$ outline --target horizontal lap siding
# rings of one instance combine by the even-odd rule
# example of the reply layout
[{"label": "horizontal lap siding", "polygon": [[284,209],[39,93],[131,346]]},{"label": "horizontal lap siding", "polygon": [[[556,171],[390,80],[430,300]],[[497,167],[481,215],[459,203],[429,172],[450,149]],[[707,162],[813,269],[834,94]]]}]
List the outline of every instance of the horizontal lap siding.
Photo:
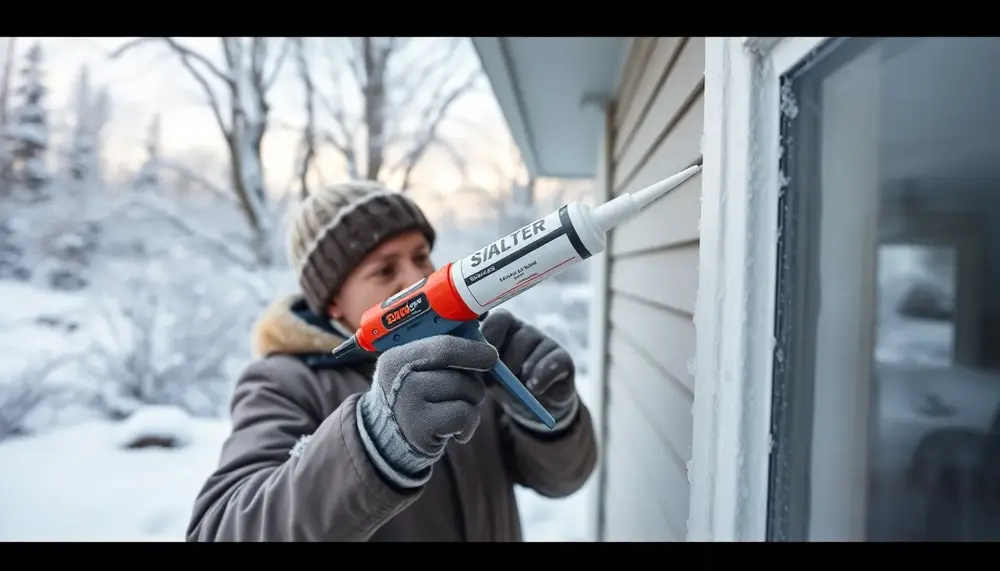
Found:
[{"label": "horizontal lap siding", "polygon": [[[609,236],[607,295],[608,318],[606,382],[605,457],[607,463],[603,494],[605,540],[678,541],[685,540],[689,490],[686,467],[691,458],[693,379],[690,365],[695,355],[695,332],[692,319],[696,297],[701,183],[699,174],[644,210],[641,215],[613,230]],[[699,161],[703,122],[704,38],[637,38],[632,44],[611,122],[611,195],[637,191]]]}]

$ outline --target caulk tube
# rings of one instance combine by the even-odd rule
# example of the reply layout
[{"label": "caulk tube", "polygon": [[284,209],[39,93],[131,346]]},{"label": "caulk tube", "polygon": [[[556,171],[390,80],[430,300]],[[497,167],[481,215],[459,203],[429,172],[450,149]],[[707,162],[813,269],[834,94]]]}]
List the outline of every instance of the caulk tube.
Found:
[{"label": "caulk tube", "polygon": [[603,251],[606,246],[606,234],[612,228],[634,216],[644,207],[678,186],[701,170],[700,163],[655,184],[634,193],[622,195],[594,208],[576,201],[561,207],[556,211],[513,232],[452,264],[451,279],[456,291],[471,311],[480,315],[548,279],[565,271],[577,263]]}]

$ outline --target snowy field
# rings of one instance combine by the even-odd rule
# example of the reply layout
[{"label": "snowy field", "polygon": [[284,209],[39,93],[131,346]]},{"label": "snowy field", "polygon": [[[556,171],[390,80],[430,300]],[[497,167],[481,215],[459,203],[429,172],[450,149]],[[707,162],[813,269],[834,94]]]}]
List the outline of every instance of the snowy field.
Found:
[{"label": "snowy field", "polygon": [[[194,497],[210,472],[215,468],[221,444],[228,432],[228,419],[192,418],[174,407],[146,406],[120,422],[63,413],[32,435],[9,438],[0,445],[0,541],[182,541]],[[27,339],[50,354],[83,346],[84,326],[68,334],[36,325],[38,316],[51,314],[74,315],[86,302],[84,298],[54,293],[7,282],[0,282],[0,326],[0,370],[3,379],[33,360],[23,350]],[[593,477],[583,491],[563,500],[550,500],[520,488],[517,493],[526,537],[529,541],[586,541],[588,536],[587,514],[595,484]],[[581,335],[555,316],[539,314],[542,326],[570,345]],[[171,437],[182,443],[182,447],[129,449],[123,445],[141,435]],[[545,294],[544,289],[539,296],[523,296],[514,312],[532,312]],[[586,300],[585,288],[567,292],[570,299]],[[590,400],[590,384],[581,377],[580,390],[586,400]],[[53,377],[55,382],[72,383],[65,375]]]},{"label": "snowy field", "polygon": [[153,410],[146,415],[157,421],[170,420],[172,432],[181,432],[190,439],[184,447],[170,450],[150,448],[135,450],[123,449],[120,444],[137,427],[127,421],[116,423],[96,420],[59,428],[38,435],[13,439],[0,445],[0,513],[5,514],[0,523],[0,541],[182,541],[193,500],[206,477],[216,465],[220,445],[229,429],[224,421],[169,418],[173,411]]}]

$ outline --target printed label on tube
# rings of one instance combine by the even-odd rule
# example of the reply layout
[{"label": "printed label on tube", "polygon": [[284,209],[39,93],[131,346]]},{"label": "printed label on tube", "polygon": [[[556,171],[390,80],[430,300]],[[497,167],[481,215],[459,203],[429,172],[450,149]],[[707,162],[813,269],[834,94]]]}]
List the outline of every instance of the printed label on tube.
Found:
[{"label": "printed label on tube", "polygon": [[481,306],[488,309],[515,296],[546,279],[561,272],[590,255],[583,246],[571,223],[565,206],[559,210],[516,231],[511,233],[464,258],[459,262],[462,277],[474,300]]}]

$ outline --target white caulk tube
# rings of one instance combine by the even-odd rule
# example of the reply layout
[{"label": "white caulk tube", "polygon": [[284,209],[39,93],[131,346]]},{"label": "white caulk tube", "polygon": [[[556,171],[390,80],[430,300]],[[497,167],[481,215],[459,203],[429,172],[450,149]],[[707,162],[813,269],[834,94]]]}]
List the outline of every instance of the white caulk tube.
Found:
[{"label": "white caulk tube", "polygon": [[609,230],[639,213],[641,209],[669,192],[699,172],[702,167],[698,164],[634,193],[624,194],[594,208],[576,201],[480,249],[451,265],[451,279],[459,295],[471,310],[480,315],[551,277],[563,272],[579,262],[603,251],[606,246],[606,235]]}]

